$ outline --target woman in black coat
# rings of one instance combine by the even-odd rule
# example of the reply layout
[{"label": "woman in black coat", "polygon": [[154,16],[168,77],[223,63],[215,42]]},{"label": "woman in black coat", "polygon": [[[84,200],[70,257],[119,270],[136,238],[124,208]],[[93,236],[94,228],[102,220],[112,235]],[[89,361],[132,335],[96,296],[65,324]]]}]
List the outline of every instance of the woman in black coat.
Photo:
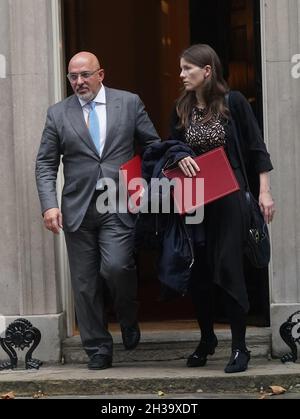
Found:
[{"label": "woman in black coat", "polygon": [[[259,204],[267,223],[272,221],[274,213],[274,203],[271,195],[268,172],[273,169],[268,152],[249,104],[240,92],[230,92],[230,112],[227,106],[225,97],[229,90],[223,78],[221,63],[215,51],[207,45],[197,44],[184,51],[180,59],[181,72],[180,76],[184,85],[184,92],[178,100],[172,120],[172,138],[183,141],[189,145],[197,155],[223,145],[240,185],[241,190],[216,201],[206,206],[204,219],[205,245],[195,249],[196,259],[193,269],[191,283],[191,294],[196,308],[201,334],[201,340],[194,353],[188,357],[187,366],[192,367],[205,366],[208,354],[213,354],[218,343],[213,327],[213,283],[221,288],[227,314],[231,325],[232,341],[232,354],[225,369],[226,373],[246,371],[251,354],[247,349],[245,340],[246,330],[246,317],[249,307],[244,274],[243,257],[244,244],[247,228],[247,219],[245,195],[245,181],[241,172],[239,159],[234,140],[231,118],[234,119],[241,145],[241,149],[247,168],[254,170],[259,177]],[[189,177],[195,176],[197,171],[201,170],[191,156],[181,160],[178,164],[185,175]]]}]

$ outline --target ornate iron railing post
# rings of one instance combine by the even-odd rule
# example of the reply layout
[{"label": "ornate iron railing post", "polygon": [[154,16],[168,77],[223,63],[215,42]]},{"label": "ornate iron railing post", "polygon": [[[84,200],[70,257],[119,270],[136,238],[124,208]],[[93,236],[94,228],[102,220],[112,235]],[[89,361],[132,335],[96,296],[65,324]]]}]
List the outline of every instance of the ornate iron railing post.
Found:
[{"label": "ornate iron railing post", "polygon": [[32,353],[37,347],[40,342],[41,338],[41,334],[39,330],[31,324],[28,320],[21,318],[17,319],[8,326],[5,332],[5,337],[0,339],[0,344],[4,351],[8,354],[10,361],[5,362],[0,365],[0,370],[9,369],[13,369],[17,367],[18,363],[18,359],[17,354],[14,348],[19,349],[23,351],[26,348],[30,348],[29,349],[25,357],[25,363],[26,369],[38,369],[43,364],[40,360],[32,358]]},{"label": "ornate iron railing post", "polygon": [[291,350],[291,352],[286,354],[281,357],[281,362],[283,363],[292,362],[296,362],[298,357],[297,352],[297,343],[300,344],[300,311],[297,311],[289,317],[287,321],[281,325],[280,330],[280,336]]}]

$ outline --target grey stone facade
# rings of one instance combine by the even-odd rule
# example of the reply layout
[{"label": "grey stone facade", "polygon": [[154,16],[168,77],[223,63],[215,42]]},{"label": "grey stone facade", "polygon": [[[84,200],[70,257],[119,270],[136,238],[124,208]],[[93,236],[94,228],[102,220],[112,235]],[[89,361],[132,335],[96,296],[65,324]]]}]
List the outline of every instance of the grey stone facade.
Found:
[{"label": "grey stone facade", "polygon": [[43,324],[44,354],[40,355],[41,359],[57,361],[60,357],[60,341],[63,336],[62,321],[63,317],[58,269],[56,261],[54,238],[43,229],[34,176],[34,164],[45,117],[45,110],[54,100],[54,75],[51,1],[46,0],[0,0],[0,54],[5,57],[6,66],[5,77],[0,79],[0,97],[1,149],[1,173],[0,180],[1,200],[0,213],[1,219],[0,262],[0,282],[1,286],[0,301],[0,314],[6,318],[7,325],[13,317],[23,316],[30,319],[35,324]]},{"label": "grey stone facade", "polygon": [[[15,317],[23,316],[42,329],[43,343],[36,356],[46,361],[58,361],[60,357],[60,342],[72,328],[72,304],[67,272],[67,263],[61,237],[57,239],[43,229],[34,176],[34,163],[47,107],[61,98],[63,91],[60,78],[62,72],[59,29],[59,0],[0,0],[0,109],[1,141],[0,188],[1,194],[0,223],[0,313],[7,324]],[[298,177],[300,173],[300,144],[299,140],[300,80],[292,76],[292,57],[300,52],[300,0],[263,0],[261,4],[265,133],[267,142],[276,170],[272,176],[272,186],[277,209],[276,219],[272,227],[272,262],[270,266],[271,314],[273,337],[273,351],[276,356],[286,349],[279,336],[279,327],[292,313],[300,309],[300,217],[298,213],[300,206],[300,187]]]},{"label": "grey stone facade", "polygon": [[300,204],[300,186],[299,182],[300,168],[300,144],[299,140],[300,122],[298,115],[300,108],[300,80],[293,77],[293,65],[292,60],[295,54],[300,54],[300,0],[268,0],[263,2],[262,8],[263,46],[264,52],[263,56],[265,75],[264,81],[265,101],[265,119],[269,149],[276,169],[272,177],[272,187],[277,209],[276,220],[272,226],[272,245],[273,255],[271,267],[271,313],[273,344],[273,351],[276,356],[286,347],[279,337],[279,326],[292,314],[300,309],[300,233],[298,208]]}]

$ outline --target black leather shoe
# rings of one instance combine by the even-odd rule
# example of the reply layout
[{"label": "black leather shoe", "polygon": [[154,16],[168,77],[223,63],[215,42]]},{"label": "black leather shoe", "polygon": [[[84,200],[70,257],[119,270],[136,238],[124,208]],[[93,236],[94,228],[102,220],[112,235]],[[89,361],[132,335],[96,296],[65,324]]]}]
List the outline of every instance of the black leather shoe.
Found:
[{"label": "black leather shoe", "polygon": [[234,373],[246,371],[248,367],[248,363],[250,359],[250,351],[246,350],[242,350],[236,349],[232,351],[232,353],[229,362],[225,368],[225,370],[224,368],[225,373]]},{"label": "black leather shoe", "polygon": [[138,344],[140,340],[140,330],[138,324],[134,324],[136,325],[129,327],[121,326],[121,328],[123,344],[126,350],[131,350],[135,348]]},{"label": "black leather shoe", "polygon": [[112,357],[108,355],[101,354],[97,354],[93,356],[88,363],[88,369],[93,370],[99,370],[106,369],[112,367]]},{"label": "black leather shoe", "polygon": [[218,341],[216,336],[214,336],[214,337],[211,341],[207,341],[201,340],[197,348],[194,353],[189,356],[186,363],[187,367],[202,367],[206,365],[208,355],[213,355],[218,344]]}]

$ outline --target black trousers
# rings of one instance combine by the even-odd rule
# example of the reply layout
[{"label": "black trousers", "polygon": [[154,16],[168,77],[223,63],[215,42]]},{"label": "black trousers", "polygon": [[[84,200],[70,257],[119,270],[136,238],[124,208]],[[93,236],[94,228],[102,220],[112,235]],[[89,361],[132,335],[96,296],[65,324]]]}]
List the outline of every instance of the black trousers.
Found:
[{"label": "black trousers", "polygon": [[[190,289],[192,300],[196,310],[196,314],[201,332],[201,339],[205,341],[210,341],[214,335],[215,300],[214,296],[215,292],[215,286],[213,283],[211,270],[207,262],[205,247],[204,246],[196,249],[195,253],[196,255],[195,262],[193,268]],[[232,337],[232,349],[246,350],[245,338],[246,334],[246,328],[247,314],[240,304],[230,295],[223,289],[221,289],[221,297],[224,303],[226,314],[230,322]]]}]

